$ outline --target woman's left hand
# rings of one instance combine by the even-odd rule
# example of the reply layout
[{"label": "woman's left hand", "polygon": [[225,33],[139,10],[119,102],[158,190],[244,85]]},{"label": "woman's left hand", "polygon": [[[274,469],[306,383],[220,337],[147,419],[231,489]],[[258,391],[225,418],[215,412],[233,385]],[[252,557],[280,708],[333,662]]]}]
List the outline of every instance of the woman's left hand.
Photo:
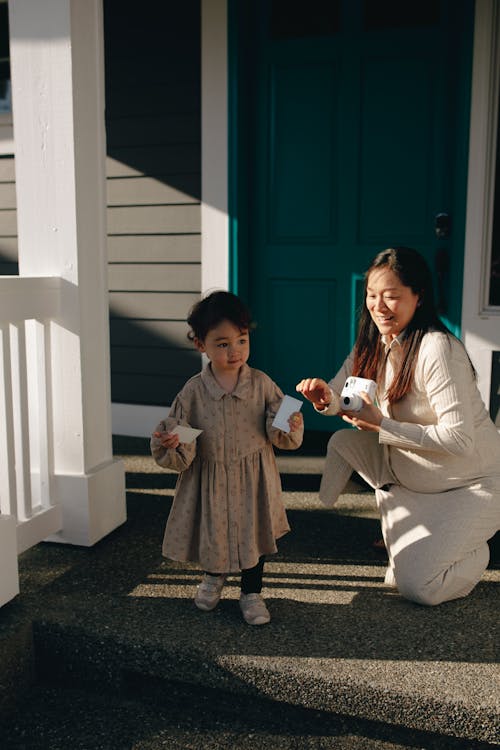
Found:
[{"label": "woman's left hand", "polygon": [[372,401],[366,392],[362,392],[359,394],[365,405],[358,412],[348,411],[341,411],[342,419],[350,424],[360,430],[379,432],[380,426],[383,416],[380,410]]}]

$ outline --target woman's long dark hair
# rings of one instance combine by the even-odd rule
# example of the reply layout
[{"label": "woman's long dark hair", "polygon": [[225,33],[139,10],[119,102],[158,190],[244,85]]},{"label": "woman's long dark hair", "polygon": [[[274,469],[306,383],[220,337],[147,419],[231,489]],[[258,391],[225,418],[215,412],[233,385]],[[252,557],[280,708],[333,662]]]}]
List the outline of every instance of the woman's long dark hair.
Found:
[{"label": "woman's long dark hair", "polygon": [[[395,273],[403,286],[411,288],[412,292],[419,296],[419,302],[412,319],[404,331],[401,343],[403,354],[401,366],[389,387],[386,396],[390,403],[400,401],[412,387],[417,353],[424,335],[433,329],[453,335],[440,319],[435,305],[432,276],[427,262],[416,250],[405,247],[397,247],[384,250],[375,257],[365,274],[365,301],[369,275],[376,269],[387,268]],[[354,355],[353,375],[376,380],[385,358],[385,351],[378,328],[373,321],[365,303],[360,316],[357,339],[355,344]]]}]

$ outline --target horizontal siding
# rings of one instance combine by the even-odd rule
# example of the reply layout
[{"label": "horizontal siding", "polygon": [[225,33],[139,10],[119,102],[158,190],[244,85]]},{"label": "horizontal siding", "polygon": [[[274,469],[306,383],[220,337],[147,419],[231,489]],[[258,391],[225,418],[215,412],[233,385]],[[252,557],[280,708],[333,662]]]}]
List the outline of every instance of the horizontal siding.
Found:
[{"label": "horizontal siding", "polygon": [[142,116],[111,118],[108,112],[107,129],[107,147],[111,151],[118,147],[124,147],[139,143],[146,146],[164,145],[170,143],[176,144],[186,142],[197,143],[199,139],[200,120],[198,112],[189,114],[178,114],[174,112],[169,114],[152,117]]},{"label": "horizontal siding", "polygon": [[131,326],[136,319],[145,320],[185,320],[189,310],[199,298],[199,294],[189,293],[158,292],[154,293],[128,292],[109,292],[111,317],[130,321]]},{"label": "horizontal siding", "polygon": [[199,196],[200,188],[198,175],[180,175],[174,180],[165,175],[160,175],[155,177],[117,178],[107,180],[107,200],[108,206],[141,205],[167,205],[199,203]]},{"label": "horizontal siding", "polygon": [[111,386],[114,402],[119,403],[139,404],[162,405],[166,407],[171,404],[174,397],[181,389],[186,381],[186,377],[162,376],[154,374],[137,374],[116,372],[113,368],[111,376]]},{"label": "horizontal siding", "polygon": [[0,209],[0,237],[17,237],[17,214],[16,210],[9,210]]},{"label": "horizontal siding", "polygon": [[15,165],[13,157],[8,156],[6,157],[0,157],[0,182],[15,182]]},{"label": "horizontal siding", "polygon": [[110,263],[123,262],[136,262],[139,258],[144,262],[200,262],[200,240],[199,233],[182,235],[117,235],[108,237],[108,256]]},{"label": "horizontal siding", "polygon": [[[114,346],[111,351],[112,369],[117,373],[125,372],[131,374],[148,376],[152,374],[164,376],[179,377],[187,379],[193,374],[201,370],[201,355],[193,348],[188,352],[184,352],[182,357],[178,356],[176,349],[142,347],[138,349],[131,347],[120,347]],[[135,353],[135,357],[131,357],[131,353]]]},{"label": "horizontal siding", "polygon": [[166,289],[177,292],[198,292],[200,288],[200,264],[177,264],[157,263],[143,264],[135,263],[133,264],[111,264],[108,271],[109,279],[109,288],[113,291],[126,290],[130,292],[162,292]]},{"label": "horizontal siding", "polygon": [[171,234],[200,233],[201,227],[201,211],[199,205],[161,206],[125,206],[108,208],[108,234]]},{"label": "horizontal siding", "polygon": [[18,257],[18,242],[17,237],[4,237],[0,236],[0,256],[2,260],[10,262],[17,263]]},{"label": "horizontal siding", "polygon": [[[143,115],[152,116],[156,113],[163,114],[174,114],[180,111],[185,112],[199,112],[199,96],[197,90],[198,78],[179,80],[179,76],[176,80],[163,82],[145,81],[143,88],[137,86],[133,89],[126,85],[117,86],[113,85],[106,94],[106,112],[111,117],[129,115],[133,116],[139,113]],[[146,72],[154,75],[154,69],[150,69]]]},{"label": "horizontal siding", "polygon": [[174,181],[176,174],[192,173],[200,174],[200,153],[198,144],[181,143],[177,145],[173,144],[150,146],[137,145],[124,147],[108,148],[107,177],[132,177],[149,175],[154,176],[163,176],[171,174]]},{"label": "horizontal siding", "polygon": [[18,275],[18,269],[17,212],[16,194],[15,187],[15,161],[13,156],[0,157],[0,275]]},{"label": "horizontal siding", "polygon": [[16,209],[16,202],[15,183],[13,182],[10,183],[0,182],[0,210],[9,209]]},{"label": "horizontal siding", "polygon": [[18,274],[18,266],[17,262],[13,263],[11,262],[4,262],[0,257],[0,276],[10,276]]},{"label": "horizontal siding", "polygon": [[185,321],[155,320],[140,320],[131,325],[129,321],[122,318],[111,318],[110,323],[111,335],[116,347],[130,346],[136,349],[168,346],[174,349],[193,349],[193,344],[188,338],[189,327]]}]

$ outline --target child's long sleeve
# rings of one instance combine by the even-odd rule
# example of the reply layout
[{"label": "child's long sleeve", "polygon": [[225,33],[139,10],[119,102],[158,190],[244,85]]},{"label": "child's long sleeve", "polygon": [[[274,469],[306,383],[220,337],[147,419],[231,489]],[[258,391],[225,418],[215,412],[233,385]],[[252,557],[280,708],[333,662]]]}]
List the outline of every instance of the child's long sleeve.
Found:
[{"label": "child's long sleeve", "polygon": [[270,440],[274,446],[280,449],[291,450],[295,450],[301,446],[303,439],[304,430],[303,423],[299,428],[292,432],[287,433],[280,429],[273,427],[269,424],[267,428],[267,433]]},{"label": "child's long sleeve", "polygon": [[272,395],[272,399],[268,404],[266,412],[266,430],[268,438],[274,446],[280,449],[291,450],[295,450],[301,446],[303,440],[304,428],[303,422],[296,431],[286,433],[282,430],[272,426],[274,419],[283,399],[283,393],[273,382],[274,390]]},{"label": "child's long sleeve", "polygon": [[[190,466],[196,455],[196,440],[191,443],[180,443],[176,449],[167,449],[161,445],[160,440],[153,435],[150,442],[151,452],[156,463],[162,467],[181,472],[185,470]],[[188,415],[182,405],[181,399],[178,394],[170,410],[169,416],[160,422],[153,432],[171,431],[176,425],[191,426],[187,419]]]}]

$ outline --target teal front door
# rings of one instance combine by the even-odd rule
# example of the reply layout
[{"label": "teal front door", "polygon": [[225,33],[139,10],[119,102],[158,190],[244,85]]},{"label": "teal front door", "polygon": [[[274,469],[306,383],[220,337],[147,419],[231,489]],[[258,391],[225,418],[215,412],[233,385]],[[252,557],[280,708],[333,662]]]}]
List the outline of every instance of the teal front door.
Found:
[{"label": "teal front door", "polygon": [[[240,51],[240,155],[244,155],[245,186],[239,208],[239,290],[248,300],[258,325],[253,337],[251,363],[269,373],[287,393],[293,394],[297,380],[311,375],[330,379],[350,349],[355,335],[357,310],[362,302],[362,273],[376,252],[391,245],[409,245],[423,252],[434,270],[443,317],[454,331],[459,332],[462,285],[467,140],[473,3],[457,1],[405,2],[366,0],[291,2],[264,0],[247,3],[243,34],[248,47],[243,65]],[[325,420],[306,408],[306,427],[325,430]]]}]

